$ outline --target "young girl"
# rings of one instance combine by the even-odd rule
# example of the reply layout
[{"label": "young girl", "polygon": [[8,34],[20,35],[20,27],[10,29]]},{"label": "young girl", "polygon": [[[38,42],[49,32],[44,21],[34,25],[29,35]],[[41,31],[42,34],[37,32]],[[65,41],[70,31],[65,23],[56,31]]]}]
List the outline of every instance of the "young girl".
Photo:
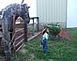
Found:
[{"label": "young girl", "polygon": [[47,28],[41,33],[43,34],[41,43],[43,48],[43,51],[46,55],[48,51],[48,40],[49,34],[48,36]]}]

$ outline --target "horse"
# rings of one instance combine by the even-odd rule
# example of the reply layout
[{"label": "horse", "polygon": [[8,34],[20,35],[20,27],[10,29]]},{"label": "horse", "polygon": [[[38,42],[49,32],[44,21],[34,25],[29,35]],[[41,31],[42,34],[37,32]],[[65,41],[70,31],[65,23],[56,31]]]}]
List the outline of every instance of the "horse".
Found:
[{"label": "horse", "polygon": [[3,27],[4,30],[3,30],[4,44],[4,52],[6,57],[6,61],[9,61],[10,60],[10,56],[12,52],[11,53],[11,49],[12,45],[9,43],[12,43],[10,36],[10,33],[8,33],[13,31],[13,18],[15,15],[15,21],[19,16],[23,19],[24,23],[25,27],[24,25],[25,28],[25,34],[28,34],[26,32],[27,32],[26,28],[27,30],[27,25],[30,21],[29,10],[28,11],[29,7],[29,6],[26,5],[28,4],[21,4],[13,3],[15,4],[11,4],[5,7],[2,11]]}]

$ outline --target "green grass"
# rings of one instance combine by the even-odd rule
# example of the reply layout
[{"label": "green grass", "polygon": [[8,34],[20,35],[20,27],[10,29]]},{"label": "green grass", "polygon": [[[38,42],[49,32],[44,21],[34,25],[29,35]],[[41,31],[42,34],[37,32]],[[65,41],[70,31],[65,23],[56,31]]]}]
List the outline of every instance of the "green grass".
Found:
[{"label": "green grass", "polygon": [[72,40],[56,40],[52,41],[54,40],[49,40],[48,43],[48,54],[46,55],[44,54],[40,45],[40,38],[35,39],[26,43],[25,44],[25,45],[21,51],[16,54],[17,58],[16,56],[16,61],[77,61],[77,29],[76,28],[74,29],[69,29],[70,34],[72,38],[70,39]]}]

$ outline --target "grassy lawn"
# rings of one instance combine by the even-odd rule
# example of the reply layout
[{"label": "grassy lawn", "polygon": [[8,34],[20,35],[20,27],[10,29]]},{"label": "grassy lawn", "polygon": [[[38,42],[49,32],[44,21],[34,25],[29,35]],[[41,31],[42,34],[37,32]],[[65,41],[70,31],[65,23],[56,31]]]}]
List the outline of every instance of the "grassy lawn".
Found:
[{"label": "grassy lawn", "polygon": [[70,41],[68,40],[56,40],[52,41],[54,40],[49,40],[48,42],[48,46],[49,50],[48,48],[48,54],[46,55],[45,56],[40,45],[40,38],[37,38],[33,40],[26,43],[25,44],[25,45],[21,51],[15,54],[17,55],[14,57],[16,57],[16,61],[77,61],[77,29],[76,28],[74,29],[69,29],[69,30],[71,37],[72,37]]}]

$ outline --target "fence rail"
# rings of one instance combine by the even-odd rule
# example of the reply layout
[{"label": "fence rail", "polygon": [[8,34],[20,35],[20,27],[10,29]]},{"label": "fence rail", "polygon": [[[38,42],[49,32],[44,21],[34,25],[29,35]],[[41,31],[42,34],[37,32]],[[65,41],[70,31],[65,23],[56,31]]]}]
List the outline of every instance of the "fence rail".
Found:
[{"label": "fence rail", "polygon": [[21,22],[17,24],[16,22],[17,20],[13,22],[13,28],[12,37],[14,50],[17,52],[18,51],[21,49],[25,39],[25,34],[24,25],[24,21]]},{"label": "fence rail", "polygon": [[28,24],[28,38],[35,35],[35,33],[39,31],[39,17],[31,17],[30,20],[31,23]]}]

